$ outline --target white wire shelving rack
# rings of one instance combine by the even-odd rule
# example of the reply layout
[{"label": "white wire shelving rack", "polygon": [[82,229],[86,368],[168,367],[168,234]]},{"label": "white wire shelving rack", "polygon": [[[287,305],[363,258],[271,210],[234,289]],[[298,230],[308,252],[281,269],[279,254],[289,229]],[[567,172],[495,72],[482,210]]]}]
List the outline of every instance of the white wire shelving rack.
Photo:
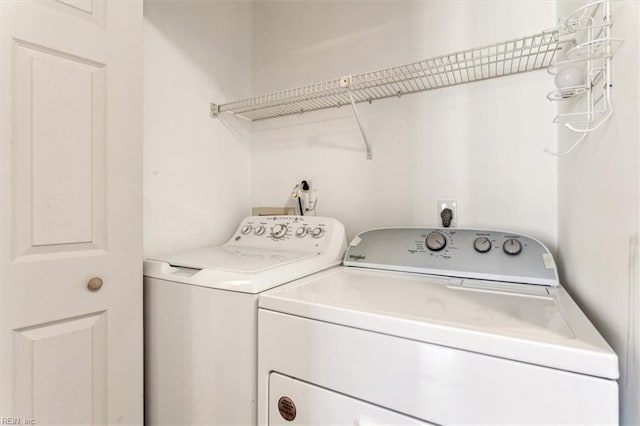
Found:
[{"label": "white wire shelving rack", "polygon": [[263,120],[352,104],[357,121],[363,136],[368,158],[371,158],[371,150],[358,116],[355,104],[420,92],[548,68],[554,62],[557,53],[563,46],[562,35],[558,29],[552,29],[541,33],[439,56],[424,60],[381,70],[346,76],[322,82],[242,100],[221,104],[210,103],[211,116],[216,117],[225,112],[250,121]]}]

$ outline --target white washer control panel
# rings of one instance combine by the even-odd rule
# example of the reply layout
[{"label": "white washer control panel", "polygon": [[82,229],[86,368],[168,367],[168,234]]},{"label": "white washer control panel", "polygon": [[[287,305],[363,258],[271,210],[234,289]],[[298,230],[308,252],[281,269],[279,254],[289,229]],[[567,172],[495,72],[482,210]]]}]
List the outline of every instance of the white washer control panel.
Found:
[{"label": "white washer control panel", "polygon": [[320,252],[324,250],[338,232],[341,238],[344,233],[344,229],[335,219],[315,216],[253,216],[244,218],[228,244],[235,246],[257,247],[306,252]]},{"label": "white washer control panel", "polygon": [[467,278],[553,286],[559,286],[557,270],[552,255],[544,244],[534,238],[520,234],[497,231],[458,229],[390,228],[365,231],[353,239],[345,256],[343,265]]}]

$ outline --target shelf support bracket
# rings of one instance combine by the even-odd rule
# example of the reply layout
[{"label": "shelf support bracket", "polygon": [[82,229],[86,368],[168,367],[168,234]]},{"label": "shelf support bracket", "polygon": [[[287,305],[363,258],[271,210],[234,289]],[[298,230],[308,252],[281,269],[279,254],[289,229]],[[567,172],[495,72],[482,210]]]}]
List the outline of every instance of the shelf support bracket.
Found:
[{"label": "shelf support bracket", "polygon": [[220,114],[220,105],[218,105],[214,103],[210,103],[210,116],[213,118],[217,118]]},{"label": "shelf support bracket", "polygon": [[355,101],[352,94],[351,89],[347,85],[346,90],[350,100],[354,115],[360,130],[363,140],[365,146],[367,159],[370,160],[372,159],[372,151],[370,146],[359,116]]}]

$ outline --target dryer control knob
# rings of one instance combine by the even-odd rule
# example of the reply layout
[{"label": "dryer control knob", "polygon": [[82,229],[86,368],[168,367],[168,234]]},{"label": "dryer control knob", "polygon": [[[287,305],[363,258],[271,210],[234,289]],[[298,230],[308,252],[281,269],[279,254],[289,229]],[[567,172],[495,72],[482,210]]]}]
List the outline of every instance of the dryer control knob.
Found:
[{"label": "dryer control knob", "polygon": [[256,236],[257,235],[262,235],[264,234],[266,229],[265,226],[261,225],[257,227],[254,232]]},{"label": "dryer control knob", "polygon": [[251,232],[252,228],[250,225],[244,225],[241,229],[241,233],[247,235],[245,234],[249,234]]},{"label": "dryer control knob", "polygon": [[319,238],[322,237],[325,231],[324,228],[319,227],[315,227],[312,232],[312,236],[315,238]]},{"label": "dryer control knob", "polygon": [[287,226],[283,224],[278,224],[273,227],[272,232],[272,236],[277,239],[279,239],[285,236],[287,232]]},{"label": "dryer control knob", "polygon": [[438,251],[443,249],[446,245],[446,238],[441,232],[434,231],[427,235],[426,240],[426,245],[430,250],[434,251]]},{"label": "dryer control knob", "polygon": [[515,255],[519,254],[522,250],[522,246],[521,242],[516,239],[511,238],[511,239],[506,240],[503,245],[503,249],[505,253],[511,255]]},{"label": "dryer control knob", "polygon": [[474,241],[473,245],[475,250],[480,253],[485,253],[487,252],[491,249],[492,245],[491,241],[486,237],[479,237],[474,240]]},{"label": "dryer control knob", "polygon": [[308,228],[307,228],[303,226],[299,228],[298,228],[295,235],[300,238],[301,238],[307,235],[308,233]]}]

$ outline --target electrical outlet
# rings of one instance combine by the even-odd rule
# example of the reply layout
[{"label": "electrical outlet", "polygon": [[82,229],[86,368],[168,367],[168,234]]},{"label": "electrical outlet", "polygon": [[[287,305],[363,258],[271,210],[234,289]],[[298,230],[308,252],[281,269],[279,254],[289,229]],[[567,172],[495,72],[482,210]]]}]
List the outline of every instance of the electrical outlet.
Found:
[{"label": "electrical outlet", "polygon": [[447,208],[451,209],[453,215],[451,221],[449,228],[453,228],[457,227],[457,202],[452,200],[447,201],[438,201],[437,210],[437,223],[439,227],[444,227],[444,226],[441,214],[443,210]]},{"label": "electrical outlet", "polygon": [[301,192],[301,196],[303,200],[305,210],[305,214],[316,214],[317,194],[317,182],[312,179],[305,179],[308,185],[308,189]]}]

